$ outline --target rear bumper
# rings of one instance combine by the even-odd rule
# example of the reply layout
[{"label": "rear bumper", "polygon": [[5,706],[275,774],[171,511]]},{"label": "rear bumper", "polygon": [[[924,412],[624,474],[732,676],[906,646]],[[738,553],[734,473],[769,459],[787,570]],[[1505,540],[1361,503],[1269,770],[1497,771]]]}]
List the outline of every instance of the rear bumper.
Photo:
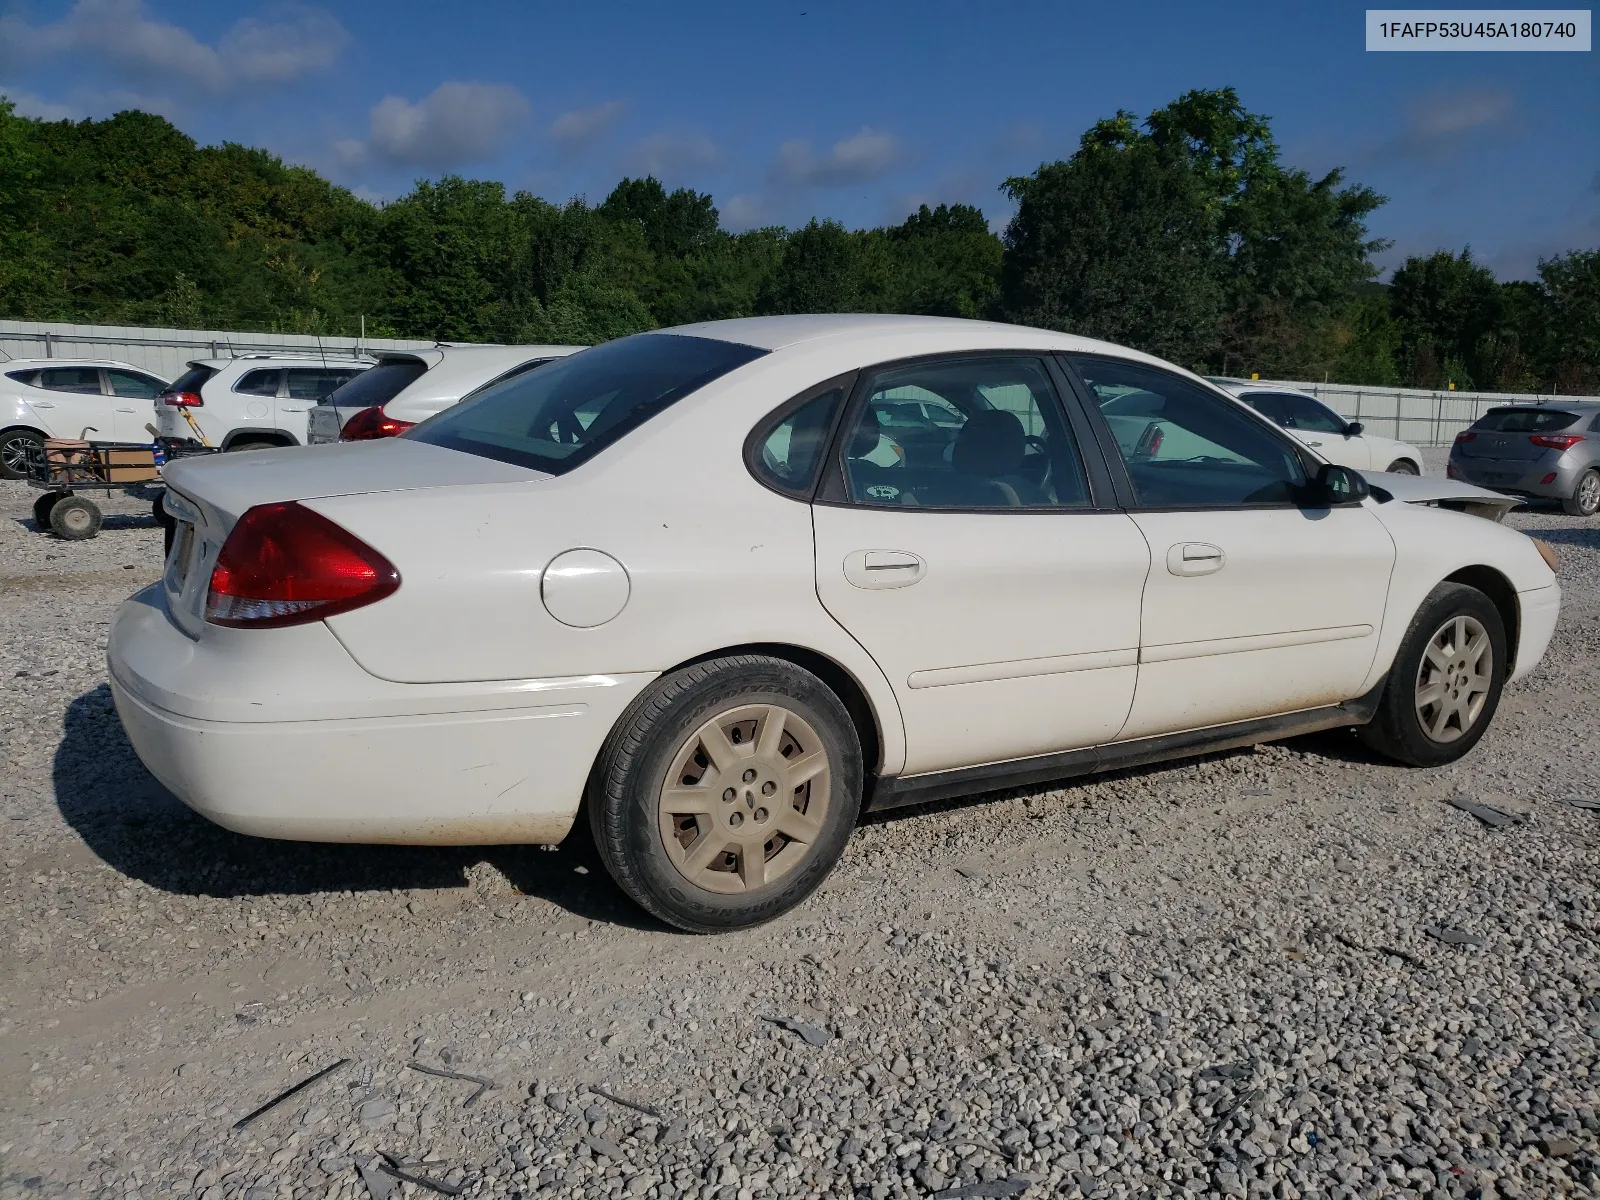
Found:
[{"label": "rear bumper", "polygon": [[[1463,481],[1508,494],[1547,499],[1565,499],[1571,497],[1584,468],[1563,456],[1553,463],[1547,458],[1531,462],[1511,460],[1475,459],[1453,454],[1450,459],[1453,476]],[[1549,483],[1544,482],[1545,477],[1555,476]]]},{"label": "rear bumper", "polygon": [[1552,637],[1559,617],[1561,590],[1557,583],[1547,587],[1518,593],[1519,619],[1519,632],[1516,658],[1509,680],[1519,679],[1531,672],[1542,659]]},{"label": "rear bumper", "polygon": [[[263,647],[276,662],[240,664],[238,637],[214,648],[188,638],[168,620],[160,595],[148,589],[123,604],[107,643],[111,685],[120,719],[140,759],[165,786],[196,812],[229,829],[256,836],[314,841],[453,845],[557,842],[572,826],[590,769],[612,724],[651,676],[605,676],[473,685],[402,685],[366,676],[322,625],[278,631],[309,635]],[[235,696],[221,692],[228,680],[239,680]],[[302,659],[293,645],[316,654]]]}]

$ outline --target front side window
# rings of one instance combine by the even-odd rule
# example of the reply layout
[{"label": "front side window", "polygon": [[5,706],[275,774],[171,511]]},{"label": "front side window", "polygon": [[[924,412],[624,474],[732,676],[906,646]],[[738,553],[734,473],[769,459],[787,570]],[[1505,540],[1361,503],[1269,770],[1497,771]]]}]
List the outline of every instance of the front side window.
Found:
[{"label": "front side window", "polygon": [[953,509],[1002,509],[1088,506],[1089,492],[1077,447],[1066,427],[1048,371],[1040,359],[1017,357],[972,358],[883,368],[869,379],[864,403],[847,428],[843,442],[845,491],[850,502],[868,506]]},{"label": "front side window", "polygon": [[720,340],[669,334],[640,334],[599,345],[482,389],[474,397],[447,409],[402,435],[414,440],[556,474],[573,469],[655,415],[714,380],[768,353],[758,348]]},{"label": "front side window", "polygon": [[318,402],[359,372],[353,368],[326,368],[318,369],[292,368],[288,371],[288,396],[293,399]]},{"label": "front side window", "polygon": [[281,369],[254,369],[244,373],[236,383],[233,390],[237,393],[267,397],[277,397],[283,373]]},{"label": "front side window", "polygon": [[152,377],[123,370],[107,369],[106,373],[113,394],[120,397],[151,399],[158,397],[165,389],[166,385]]},{"label": "front side window", "polygon": [[1291,394],[1265,393],[1253,393],[1243,397],[1248,404],[1282,427],[1308,433],[1344,434],[1346,423],[1338,415],[1318,402],[1305,397]]},{"label": "front side window", "polygon": [[1116,359],[1076,358],[1072,359],[1114,437],[1139,503],[1145,507],[1196,508],[1292,504],[1307,480],[1303,461],[1293,447],[1231,402],[1194,383],[1160,369]]},{"label": "front side window", "polygon": [[796,497],[809,495],[814,485],[837,410],[843,405],[847,392],[846,384],[841,383],[827,387],[796,405],[778,420],[758,430],[747,453],[752,471],[765,483],[777,490]]},{"label": "front side window", "polygon": [[99,367],[70,367],[68,368],[48,368],[40,371],[38,386],[54,391],[85,394],[101,394]]}]

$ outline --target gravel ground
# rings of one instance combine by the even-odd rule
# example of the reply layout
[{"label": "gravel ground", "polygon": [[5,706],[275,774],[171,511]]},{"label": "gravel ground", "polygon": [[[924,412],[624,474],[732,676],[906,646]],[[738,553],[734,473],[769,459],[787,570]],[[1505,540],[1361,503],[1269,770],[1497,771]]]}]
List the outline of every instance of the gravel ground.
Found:
[{"label": "gravel ground", "polygon": [[[1508,692],[1494,727],[1466,762],[1437,772],[1400,769],[1363,752],[1347,731],[1045,789],[935,805],[867,821],[819,895],[770,927],[711,939],[668,933],[626,904],[580,839],[556,849],[460,850],[302,846],[237,837],[190,814],[144,772],[120,731],[104,681],[103,633],[118,601],[158,575],[160,536],[142,502],[118,500],[98,540],[71,545],[35,531],[23,487],[0,483],[0,588],[7,618],[0,648],[0,830],[0,1196],[273,1198],[437,1195],[381,1167],[472,1196],[762,1197],[767,1196],[1560,1196],[1600,1189],[1600,815],[1563,802],[1600,796],[1597,658],[1600,654],[1600,526],[1541,511],[1510,518],[1559,546],[1567,604],[1544,668]],[[1445,803],[1461,795],[1528,815],[1525,823],[1494,831]],[[235,1122],[292,1084],[336,1062],[340,1067],[237,1131]],[[491,1087],[412,1069],[411,1063],[492,1081]]]}]

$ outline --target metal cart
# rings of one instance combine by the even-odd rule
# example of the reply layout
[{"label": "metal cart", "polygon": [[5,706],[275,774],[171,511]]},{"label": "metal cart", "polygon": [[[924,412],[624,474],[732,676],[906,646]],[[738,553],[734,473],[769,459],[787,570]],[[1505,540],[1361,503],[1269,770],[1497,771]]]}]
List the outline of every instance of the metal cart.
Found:
[{"label": "metal cart", "polygon": [[99,506],[80,492],[87,491],[125,491],[151,500],[153,516],[170,534],[171,520],[165,512],[162,499],[165,488],[160,469],[170,457],[215,452],[211,447],[185,444],[180,448],[170,443],[113,443],[48,438],[42,447],[30,448],[27,465],[28,483],[42,492],[32,507],[39,528],[51,530],[64,540],[77,541],[96,537],[104,519]]}]

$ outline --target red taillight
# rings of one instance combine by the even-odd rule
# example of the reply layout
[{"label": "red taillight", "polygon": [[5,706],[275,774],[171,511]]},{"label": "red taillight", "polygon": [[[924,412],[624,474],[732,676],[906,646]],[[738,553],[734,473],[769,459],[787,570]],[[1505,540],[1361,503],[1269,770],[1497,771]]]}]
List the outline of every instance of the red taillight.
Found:
[{"label": "red taillight", "polygon": [[161,400],[164,405],[175,407],[203,407],[203,399],[199,393],[186,391],[163,392]]},{"label": "red taillight", "polygon": [[1540,446],[1564,451],[1585,440],[1582,435],[1558,434],[1533,434],[1529,439],[1531,443]]},{"label": "red taillight", "polygon": [[228,535],[212,573],[206,603],[206,621],[228,627],[271,628],[311,622],[375,602],[393,593],[400,585],[400,574],[386,558],[334,522],[294,502],[259,505],[247,510]]},{"label": "red taillight", "polygon": [[1477,436],[1475,432],[1469,430],[1460,432],[1456,435],[1454,440],[1455,444],[1461,444],[1471,442],[1475,440]]},{"label": "red taillight", "polygon": [[340,439],[345,441],[368,440],[396,436],[412,427],[417,423],[386,417],[382,406],[373,406],[358,411],[349,418],[340,433]]}]

